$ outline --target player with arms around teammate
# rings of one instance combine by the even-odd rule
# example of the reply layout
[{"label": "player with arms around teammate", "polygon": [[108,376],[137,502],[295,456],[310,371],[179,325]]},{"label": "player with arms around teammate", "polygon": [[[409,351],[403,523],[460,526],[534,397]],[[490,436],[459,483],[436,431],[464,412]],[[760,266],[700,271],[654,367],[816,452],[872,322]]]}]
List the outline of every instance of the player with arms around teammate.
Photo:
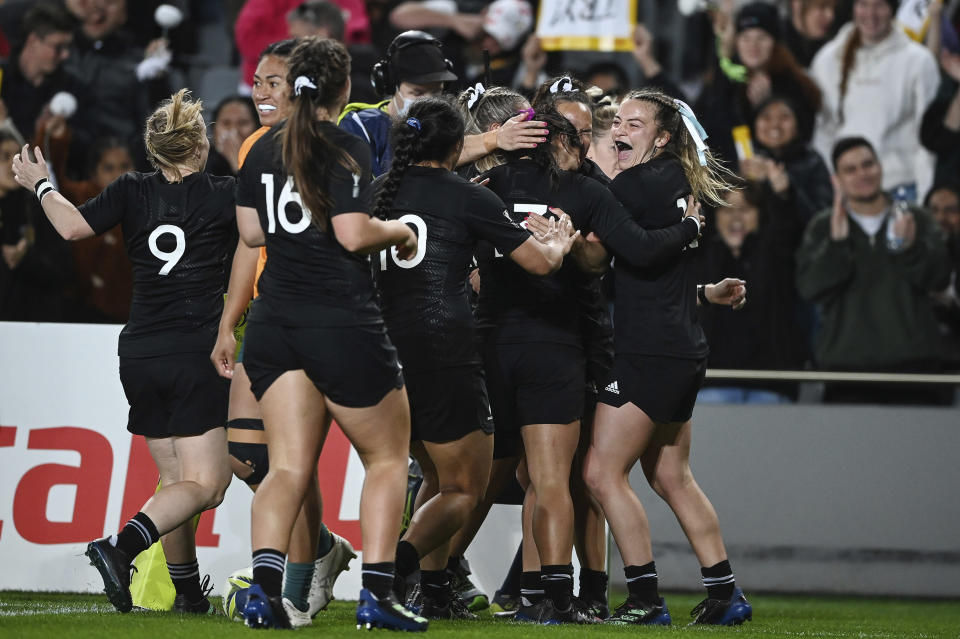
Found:
[{"label": "player with arms around teammate", "polygon": [[488,482],[493,452],[493,423],[479,359],[474,324],[466,283],[477,241],[486,241],[527,271],[542,276],[558,269],[576,237],[568,221],[554,224],[540,241],[511,220],[501,200],[486,188],[467,181],[452,172],[463,145],[464,122],[455,106],[443,99],[429,98],[413,103],[404,120],[396,122],[391,133],[395,156],[389,172],[373,184],[379,190],[374,215],[402,222],[418,229],[418,251],[409,260],[399,260],[394,252],[383,251],[374,260],[384,318],[403,365],[412,414],[412,451],[424,471],[424,484],[418,494],[418,508],[397,550],[397,573],[404,578],[420,567],[423,598],[420,614],[427,618],[473,617],[454,596],[446,575],[450,537],[462,526],[481,499]]},{"label": "player with arms around teammate", "polygon": [[[530,481],[524,506],[523,581],[524,602],[514,619],[544,623],[591,623],[597,619],[572,599],[573,506],[569,488],[571,466],[579,438],[579,422],[584,409],[585,363],[576,288],[582,280],[570,273],[580,268],[576,246],[559,272],[543,278],[529,275],[485,245],[478,253],[481,279],[479,311],[488,388],[497,428],[498,457],[505,458],[522,443]],[[514,222],[546,215],[552,206],[567,212],[580,233],[594,232],[626,260],[645,265],[658,256],[676,253],[699,234],[699,220],[685,222],[678,218],[669,227],[648,232],[633,221],[603,184],[582,174],[559,169],[556,152],[561,148],[575,159],[581,138],[574,126],[554,109],[545,109],[536,116],[548,124],[548,143],[530,150],[505,153],[508,161],[483,175],[490,180],[487,186],[505,202]],[[539,600],[533,597],[539,589],[545,596]]]},{"label": "player with arms around teammate", "polygon": [[211,176],[203,172],[209,149],[201,103],[192,101],[183,89],[155,111],[146,121],[145,146],[156,171],[152,173],[126,173],[78,210],[52,187],[40,149],[32,162],[26,151],[14,158],[14,171],[22,187],[35,190],[50,221],[64,239],[76,240],[103,233],[119,223],[133,268],[134,288],[129,320],[119,337],[120,377],[130,406],[128,431],[145,437],[163,486],[115,536],[90,542],[85,553],[102,575],[109,601],[123,613],[132,608],[129,581],[130,564],[137,555],[161,539],[176,593],[174,611],[204,613],[211,607],[201,588],[191,519],[198,513],[219,505],[231,478],[225,435],[227,384],[210,367],[207,356],[216,338],[216,328],[222,305],[223,283],[235,214],[233,178]]},{"label": "player with arms around teammate", "polygon": [[[689,467],[692,409],[705,372],[707,343],[697,319],[696,303],[710,303],[739,304],[746,291],[741,281],[728,279],[716,285],[696,287],[690,249],[639,268],[616,257],[615,264],[615,362],[600,392],[592,440],[583,469],[589,489],[601,505],[624,559],[629,596],[607,621],[619,624],[668,624],[672,621],[663,599],[659,597],[648,523],[642,505],[628,483],[630,470],[639,461],[651,486],[673,509],[699,560],[709,597],[694,610],[695,623],[730,625],[752,618],[751,607],[736,584],[725,551],[715,511],[695,481]],[[706,137],[688,106],[654,90],[629,93],[612,124],[620,172],[609,187],[637,222],[649,229],[666,227],[685,213],[689,195],[719,203],[730,188],[724,181],[725,170],[716,163],[703,142]]]},{"label": "player with arms around teammate", "polygon": [[396,535],[400,527],[405,485],[409,436],[409,407],[395,350],[386,335],[366,255],[397,245],[399,258],[407,258],[417,251],[416,234],[402,222],[385,222],[370,217],[361,192],[370,180],[369,153],[363,142],[336,127],[335,121],[349,94],[350,59],[344,47],[334,41],[311,37],[297,45],[288,61],[288,83],[294,88],[290,119],[256,141],[239,173],[237,220],[242,239],[250,246],[266,245],[269,257],[259,283],[260,297],[253,303],[248,320],[244,360],[253,391],[260,404],[267,436],[270,470],[254,496],[252,511],[253,582],[243,614],[251,627],[290,627],[280,596],[284,560],[294,522],[305,499],[314,499],[317,460],[332,416],[355,446],[366,472],[359,509],[364,546],[363,583],[357,614],[358,623],[409,630],[425,630],[428,623],[400,606],[391,595]]}]

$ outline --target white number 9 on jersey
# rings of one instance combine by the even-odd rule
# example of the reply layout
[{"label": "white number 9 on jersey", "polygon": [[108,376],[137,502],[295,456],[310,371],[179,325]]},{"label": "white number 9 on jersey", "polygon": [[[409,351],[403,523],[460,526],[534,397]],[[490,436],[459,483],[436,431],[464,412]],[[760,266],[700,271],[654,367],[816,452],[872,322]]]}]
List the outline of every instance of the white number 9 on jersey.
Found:
[{"label": "white number 9 on jersey", "polygon": [[[164,276],[168,275],[172,269],[179,261],[182,257],[185,251],[185,235],[182,229],[177,226],[168,224],[164,224],[157,227],[150,235],[148,239],[148,245],[150,250],[153,255],[165,263],[163,267],[159,270],[159,275]],[[174,236],[176,244],[172,251],[162,251],[158,246],[158,238],[165,234],[170,234]]]}]

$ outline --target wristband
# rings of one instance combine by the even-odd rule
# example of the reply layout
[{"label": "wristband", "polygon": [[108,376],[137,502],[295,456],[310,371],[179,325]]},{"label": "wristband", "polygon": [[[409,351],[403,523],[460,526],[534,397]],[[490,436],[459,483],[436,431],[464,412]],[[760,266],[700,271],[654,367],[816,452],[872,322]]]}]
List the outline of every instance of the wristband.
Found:
[{"label": "wristband", "polygon": [[697,298],[700,302],[702,306],[706,306],[711,305],[707,298],[705,291],[705,285],[701,284],[702,285],[697,285]]},{"label": "wristband", "polygon": [[37,195],[38,200],[42,202],[43,197],[49,193],[56,190],[52,183],[46,177],[39,180],[34,186],[36,197]]}]

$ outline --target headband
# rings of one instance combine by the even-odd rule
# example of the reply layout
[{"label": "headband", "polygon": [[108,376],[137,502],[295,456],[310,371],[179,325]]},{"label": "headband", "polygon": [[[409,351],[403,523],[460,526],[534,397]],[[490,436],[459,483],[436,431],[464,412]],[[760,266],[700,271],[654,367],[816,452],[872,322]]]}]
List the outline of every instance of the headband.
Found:
[{"label": "headband", "polygon": [[294,84],[294,92],[295,96],[299,96],[307,89],[312,91],[316,91],[317,87],[313,80],[307,76],[301,75],[296,78]]},{"label": "headband", "polygon": [[482,84],[479,82],[473,87],[467,89],[468,94],[467,107],[468,111],[473,109],[472,108],[477,104],[481,97],[485,93],[485,89]]},{"label": "headband", "polygon": [[575,92],[578,90],[573,87],[572,81],[569,76],[563,76],[551,85],[549,92],[555,94],[559,92]]},{"label": "headband", "polygon": [[678,99],[674,99],[675,106],[695,143],[697,151],[699,162],[701,166],[707,166],[707,161],[705,152],[708,148],[704,141],[708,136],[703,128],[698,121],[690,106],[683,101]]}]

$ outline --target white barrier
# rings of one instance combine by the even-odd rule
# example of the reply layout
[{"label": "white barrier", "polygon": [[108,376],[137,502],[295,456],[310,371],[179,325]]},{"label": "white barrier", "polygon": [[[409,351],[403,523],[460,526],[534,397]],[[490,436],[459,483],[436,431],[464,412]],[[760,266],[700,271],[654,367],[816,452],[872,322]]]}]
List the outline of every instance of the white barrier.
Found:
[{"label": "white barrier", "polygon": [[[115,532],[146,500],[155,488],[157,474],[142,439],[126,432],[127,406],[118,377],[117,339],[120,326],[0,323],[0,486],[0,555],[5,569],[0,572],[0,589],[97,592],[103,588],[99,577],[82,553],[89,540]],[[358,516],[363,470],[358,457],[338,428],[332,429],[319,464],[321,487],[325,502],[324,522],[334,531],[348,538],[361,555],[336,583],[337,598],[356,598],[362,557]],[[198,530],[198,557],[202,572],[210,574],[217,589],[230,572],[250,564],[249,507],[252,494],[243,482],[234,480],[221,507],[204,515]],[[496,507],[467,556],[484,557],[484,562],[473,562],[480,581],[493,585],[504,575],[520,537],[518,507]]]}]

